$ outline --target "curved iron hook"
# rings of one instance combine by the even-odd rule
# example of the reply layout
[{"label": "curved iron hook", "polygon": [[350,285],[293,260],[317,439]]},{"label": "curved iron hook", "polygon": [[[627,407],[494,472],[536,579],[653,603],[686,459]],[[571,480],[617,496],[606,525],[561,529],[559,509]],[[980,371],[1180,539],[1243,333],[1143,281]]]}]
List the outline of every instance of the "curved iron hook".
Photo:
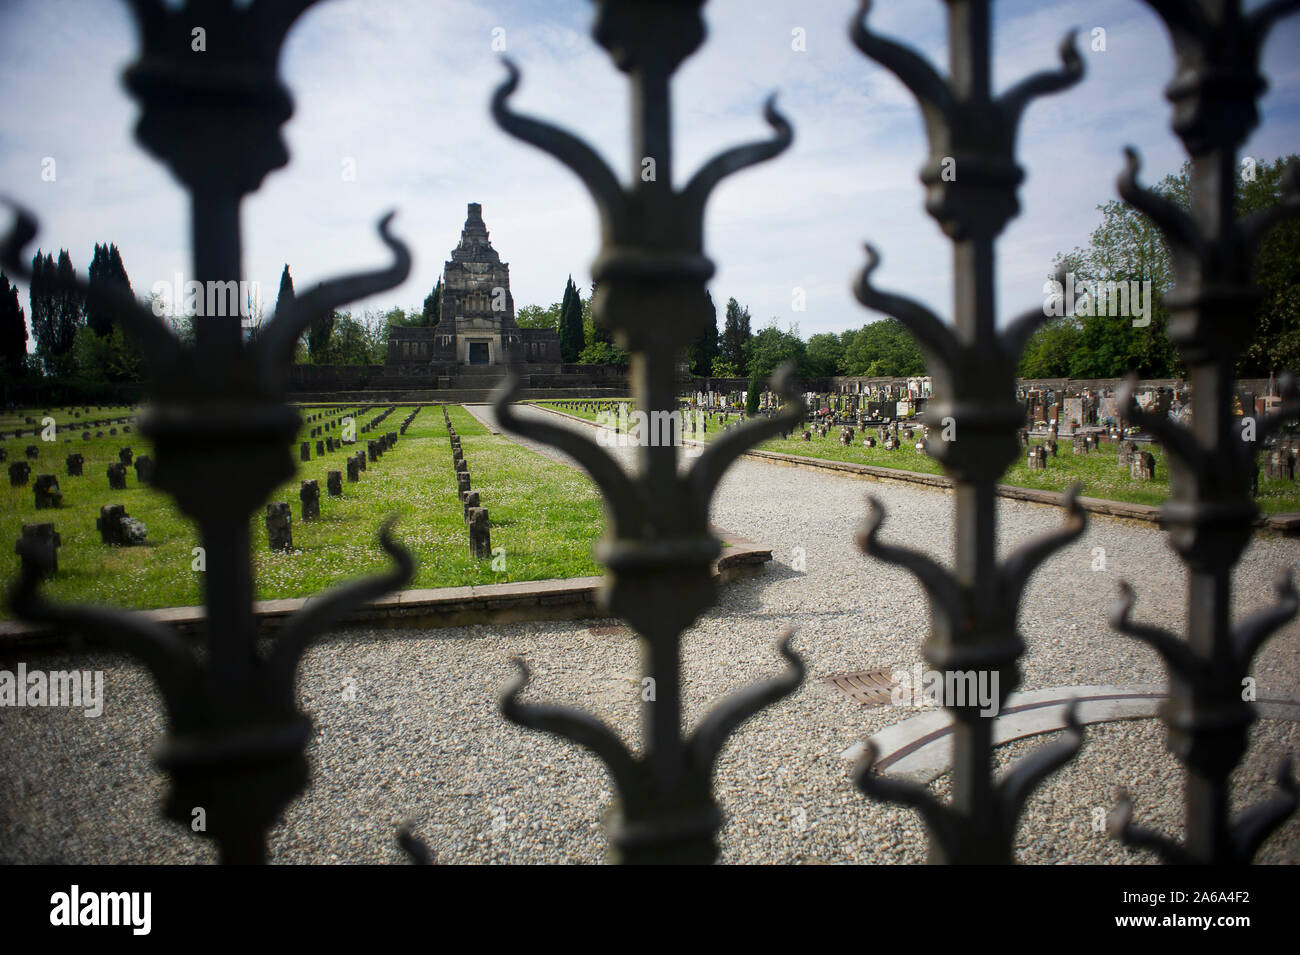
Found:
[{"label": "curved iron hook", "polygon": [[[171,368],[182,350],[181,343],[166,324],[129,294],[115,285],[93,285],[75,276],[71,283],[55,279],[58,286],[70,286],[85,297],[88,306],[110,313],[133,338],[151,367],[155,369]],[[0,202],[10,207],[15,213],[15,223],[0,245],[0,264],[16,277],[31,281],[32,270],[21,260],[22,249],[34,239],[38,231],[38,223],[33,214],[8,197],[0,197]]]},{"label": "curved iron hook", "polygon": [[765,102],[763,114],[766,121],[776,132],[775,138],[734,147],[716,156],[699,169],[683,189],[682,194],[697,217],[701,217],[709,194],[722,179],[748,167],[772,159],[787,149],[793,140],[793,130],[788,120],[775,109],[776,94],[772,93]]},{"label": "curved iron hook", "polygon": [[885,508],[877,497],[868,496],[870,511],[863,526],[855,536],[855,544],[867,555],[906,568],[919,580],[929,595],[934,608],[945,613],[956,613],[964,601],[961,589],[947,570],[925,554],[906,548],[882,543],[877,539],[886,514]]},{"label": "curved iron hook", "polygon": [[1248,666],[1262,645],[1276,630],[1295,616],[1300,605],[1289,568],[1280,568],[1275,576],[1273,587],[1277,603],[1254,614],[1233,628],[1231,640],[1233,650],[1239,664],[1244,668]]},{"label": "curved iron hook", "polygon": [[1156,650],[1169,668],[1180,674],[1188,674],[1197,662],[1187,643],[1167,630],[1153,625],[1134,622],[1129,618],[1136,599],[1134,590],[1127,580],[1120,580],[1119,593],[1112,603],[1108,620],[1110,627],[1121,634],[1137,639]]},{"label": "curved iron hook", "polygon": [[387,572],[346,582],[330,589],[309,602],[285,623],[275,641],[267,662],[268,674],[274,686],[290,686],[301,655],[312,641],[322,635],[332,623],[342,618],[347,612],[403,586],[411,580],[415,571],[415,559],[411,552],[396,542],[391,533],[398,518],[394,515],[387,518],[380,527],[378,533],[380,545],[393,561],[394,566]]},{"label": "curved iron hook", "polygon": [[1014,832],[1018,819],[1030,795],[1047,777],[1073,758],[1082,749],[1083,733],[1078,717],[1078,698],[1073,696],[1067,705],[1065,716],[1067,727],[1065,734],[1059,739],[1038,748],[1021,758],[1007,770],[998,785],[1003,811],[1003,823],[1009,832]]},{"label": "curved iron hook", "polygon": [[1168,864],[1187,864],[1192,861],[1182,844],[1155,830],[1135,826],[1131,823],[1135,804],[1125,789],[1120,789],[1118,795],[1117,804],[1112,810],[1107,819],[1107,829],[1110,835],[1127,845],[1136,848],[1153,850]]},{"label": "curved iron hook", "polygon": [[281,366],[289,360],[295,343],[311,322],[342,304],[397,286],[409,275],[412,260],[409,248],[388,229],[396,212],[390,211],[379,220],[378,231],[381,240],[393,255],[393,262],[385,268],[352,274],[319,283],[291,302],[284,314],[276,314],[259,335],[252,347],[261,365],[263,380],[269,389],[280,385]]},{"label": "curved iron hook", "polygon": [[850,39],[864,54],[882,65],[901,80],[917,99],[926,117],[928,127],[940,118],[951,124],[956,112],[956,104],[949,84],[930,64],[927,60],[905,45],[887,39],[870,31],[865,23],[872,6],[871,0],[861,0],[859,9],[850,22]]},{"label": "curved iron hook", "polygon": [[742,688],[719,701],[703,719],[693,734],[688,744],[694,765],[699,768],[711,770],[718,755],[729,737],[742,723],[762,710],[789,695],[800,685],[806,673],[804,661],[790,646],[795,631],[787,627],[778,643],[778,650],[790,665],[782,674],[764,681]]},{"label": "curved iron hook", "polygon": [[524,420],[515,413],[512,405],[523,386],[517,375],[510,373],[504,382],[495,389],[489,398],[498,422],[504,430],[552,446],[574,458],[589,474],[604,493],[614,517],[617,531],[630,533],[637,525],[636,493],[631,481],[615,459],[584,434],[541,420]]},{"label": "curved iron hook", "polygon": [[491,113],[498,125],[507,133],[548,153],[570,168],[581,180],[593,197],[607,235],[620,235],[627,221],[626,198],[618,179],[600,156],[580,138],[557,126],[516,113],[508,107],[508,100],[518,87],[521,75],[518,68],[509,58],[503,57],[502,62],[509,76],[494,92],[491,101]]},{"label": "curved iron hook", "polygon": [[127,653],[149,669],[174,719],[183,722],[191,711],[192,689],[200,679],[198,662],[187,644],[169,627],[136,614],[93,605],[54,603],[45,599],[40,592],[40,582],[47,569],[41,554],[24,547],[24,541],[19,541],[19,552],[30,559],[8,591],[9,606],[17,617],[37,623],[46,623],[73,629],[90,645]]},{"label": "curved iron hook", "polygon": [[1141,160],[1134,146],[1125,146],[1124,151],[1126,159],[1126,168],[1117,179],[1117,187],[1122,197],[1132,206],[1152,220],[1174,248],[1175,253],[1184,252],[1194,255],[1198,260],[1204,260],[1207,254],[1206,242],[1196,221],[1176,203],[1139,185],[1136,177],[1141,168]]},{"label": "curved iron hook", "polygon": [[1079,82],[1084,74],[1083,62],[1075,46],[1076,30],[1070,30],[1059,45],[1059,52],[1062,68],[1056,71],[1043,71],[1024,78],[997,98],[996,103],[1008,131],[1014,131],[1026,107],[1032,100],[1067,88]]},{"label": "curved iron hook", "polygon": [[586,712],[572,707],[547,704],[527,704],[519,701],[519,697],[530,681],[530,672],[522,657],[515,657],[514,661],[519,671],[517,678],[503,688],[499,701],[499,707],[503,717],[520,726],[540,730],[573,742],[590,750],[604,762],[620,791],[633,783],[637,769],[637,762],[617,735],[602,721]]},{"label": "curved iron hook", "polygon": [[868,261],[857,276],[853,288],[855,296],[862,305],[898,319],[916,339],[922,351],[950,370],[957,365],[959,344],[946,323],[920,302],[901,295],[884,292],[871,285],[871,276],[882,260],[871,243],[863,243]]},{"label": "curved iron hook", "polygon": [[1275,781],[1280,791],[1278,795],[1241,813],[1233,823],[1230,837],[1239,863],[1249,864],[1265,840],[1290,817],[1297,807],[1297,785],[1292,773],[1292,762],[1289,756],[1280,761],[1275,772]]},{"label": "curved iron hook", "polygon": [[1029,579],[1042,563],[1058,550],[1082,534],[1087,526],[1086,514],[1078,504],[1080,485],[1076,481],[1066,490],[1064,506],[1067,513],[1067,521],[1063,526],[1037,535],[1019,546],[1006,560],[998,570],[998,582],[1002,597],[1001,601],[1006,612],[1015,613]]},{"label": "curved iron hook", "polygon": [[775,371],[768,384],[786,401],[784,407],[775,416],[748,420],[742,427],[725,432],[708,445],[692,465],[686,477],[692,489],[691,503],[706,514],[713,494],[726,471],[742,454],[800,422],[807,410],[803,398],[793,391],[794,362],[785,362]]}]

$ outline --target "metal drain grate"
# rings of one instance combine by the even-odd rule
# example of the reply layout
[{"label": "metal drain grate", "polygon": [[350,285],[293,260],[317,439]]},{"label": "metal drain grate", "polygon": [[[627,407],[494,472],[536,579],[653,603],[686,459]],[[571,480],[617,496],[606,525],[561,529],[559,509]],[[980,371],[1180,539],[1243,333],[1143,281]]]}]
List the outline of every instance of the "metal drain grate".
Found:
[{"label": "metal drain grate", "polygon": [[837,689],[851,700],[865,707],[888,705],[891,701],[891,694],[894,684],[890,677],[890,669],[880,668],[832,676],[823,678],[823,682]]}]

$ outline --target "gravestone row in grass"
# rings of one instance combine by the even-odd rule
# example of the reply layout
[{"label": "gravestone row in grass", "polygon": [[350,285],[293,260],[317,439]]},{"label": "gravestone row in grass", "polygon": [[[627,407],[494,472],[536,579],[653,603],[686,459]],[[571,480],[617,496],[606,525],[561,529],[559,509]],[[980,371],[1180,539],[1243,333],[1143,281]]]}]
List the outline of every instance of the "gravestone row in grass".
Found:
[{"label": "gravestone row in grass", "polygon": [[479,493],[471,489],[471,480],[468,465],[459,438],[444,406],[444,421],[448,434],[458,495],[462,504],[463,516],[468,527],[470,556],[476,559],[485,559],[491,557],[490,522],[488,508],[481,506]]},{"label": "gravestone row in grass", "polygon": [[[400,435],[396,432],[388,432],[377,439],[368,439],[365,450],[358,450],[344,461],[348,483],[356,483],[369,464],[378,463],[384,454],[395,446]],[[293,550],[292,533],[292,512],[289,502],[268,503],[266,514],[269,549],[273,551],[289,551]],[[304,523],[318,520],[321,515],[320,483],[316,478],[301,481],[299,494],[301,519]],[[317,456],[332,452],[355,443],[355,438],[341,437],[336,439],[332,435],[316,440]],[[330,469],[326,474],[326,489],[329,497],[342,497],[343,471]],[[360,428],[361,433],[368,433],[384,421],[397,407],[392,406]],[[344,422],[344,418],[336,418],[312,429],[311,435],[321,435]],[[309,442],[301,442],[300,456],[303,463],[311,460]],[[402,435],[419,412],[417,406],[400,426]],[[308,417],[307,423],[321,419],[321,415]],[[357,411],[358,416],[373,406],[367,406]]]}]

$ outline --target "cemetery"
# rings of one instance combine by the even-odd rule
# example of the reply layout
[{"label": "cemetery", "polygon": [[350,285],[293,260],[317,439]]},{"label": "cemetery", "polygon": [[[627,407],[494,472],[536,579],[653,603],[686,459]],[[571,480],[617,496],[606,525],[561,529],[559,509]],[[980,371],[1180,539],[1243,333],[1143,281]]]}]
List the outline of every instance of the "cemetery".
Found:
[{"label": "cemetery", "polygon": [[[1114,51],[1040,12],[995,21],[990,2],[958,0],[923,34],[905,14],[850,1],[835,13],[837,49],[741,4],[710,21],[702,3],[596,0],[589,43],[564,20],[509,20],[512,49],[425,4],[394,28],[365,4],[313,35],[314,3],[131,3],[137,46],[120,82],[138,152],[192,210],[183,258],[213,288],[280,273],[274,311],[216,316],[144,296],[100,235],[87,279],[71,266],[65,193],[20,182],[0,213],[0,387],[0,768],[0,864],[822,864],[951,866],[985,912],[1009,910],[1022,937],[1067,901],[1112,916],[1100,887],[1076,900],[1063,866],[1198,865],[1212,887],[1247,867],[1300,863],[1300,592],[1300,387],[1291,375],[1297,233],[1271,231],[1300,206],[1300,157],[1246,157],[1256,125],[1295,131],[1288,99],[1266,100],[1264,40],[1296,3],[1154,2],[1139,30],[1115,25]],[[419,89],[430,118],[362,159],[333,155],[380,108],[375,85],[346,98],[302,63],[339,73],[335,37],[386,44],[384,97]],[[1106,313],[1073,292],[1118,216],[1168,268],[1138,315]],[[1009,226],[1044,201],[1074,202],[1100,161],[1112,162],[1089,247],[1051,255]],[[566,282],[563,302],[515,306],[533,263],[503,261],[472,189],[515,197],[498,212]],[[548,97],[546,58],[574,63],[589,52],[607,65],[629,115],[584,100],[586,75]],[[400,42],[435,22],[455,95],[410,81]],[[732,57],[755,39],[780,51],[777,70],[676,71],[702,47]],[[103,674],[95,713],[16,682],[66,683],[70,672]],[[854,113],[894,78],[912,141]],[[151,191],[96,169],[97,184],[147,222]],[[1091,122],[1076,163],[1050,163],[1064,115]],[[993,884],[965,866],[1062,865],[1052,876]],[[1111,143],[1114,120],[1171,128],[1170,142]],[[1035,66],[992,79],[1013,36],[1031,36]],[[630,134],[631,176],[611,169],[605,121]],[[755,333],[731,286],[785,315]],[[450,256],[423,216],[466,213]],[[873,899],[891,915],[896,895],[929,911],[944,895],[908,886]],[[1174,82],[1149,74],[1150,42],[1169,35]],[[198,897],[217,917],[262,931],[216,894]],[[858,138],[837,156],[808,113]],[[1133,102],[1088,114],[1120,75]],[[595,207],[578,210],[550,177],[585,187]],[[918,255],[907,230],[922,230],[949,259]],[[286,258],[301,256],[314,281],[295,292]],[[368,205],[396,184],[401,214]],[[1087,235],[1079,208],[1051,228]],[[27,286],[30,344],[12,277]],[[906,188],[915,223],[888,204]]]},{"label": "cemetery", "polygon": [[[287,519],[271,522],[265,513],[249,522],[260,600],[308,596],[338,580],[384,566],[386,559],[372,529],[391,513],[398,516],[396,534],[416,556],[419,568],[410,587],[431,588],[586,576],[599,572],[590,550],[604,523],[599,500],[586,476],[535,456],[490,433],[460,407],[302,407],[303,424],[294,446],[301,473],[272,492],[272,503],[288,504]],[[197,530],[151,483],[155,461],[145,438],[132,430],[130,447],[122,444],[122,435],[83,439],[81,429],[88,413],[93,421],[133,422],[138,409],[118,408],[102,414],[93,408],[75,420],[67,408],[32,409],[0,418],[0,447],[10,462],[11,481],[0,488],[0,534],[17,541],[29,523],[52,522],[60,538],[60,571],[47,586],[62,599],[84,599],[138,609],[201,604],[203,582]],[[491,551],[473,558],[469,543],[477,533],[458,499],[453,464],[438,446],[443,409],[456,424],[466,454],[476,461],[475,485],[495,525],[492,542],[504,555],[493,570]],[[30,442],[46,416],[56,421],[55,441],[32,444],[37,455],[23,457]],[[15,580],[20,559],[11,546],[0,558],[0,580]],[[356,422],[356,438],[350,443],[341,435],[345,416]]]}]

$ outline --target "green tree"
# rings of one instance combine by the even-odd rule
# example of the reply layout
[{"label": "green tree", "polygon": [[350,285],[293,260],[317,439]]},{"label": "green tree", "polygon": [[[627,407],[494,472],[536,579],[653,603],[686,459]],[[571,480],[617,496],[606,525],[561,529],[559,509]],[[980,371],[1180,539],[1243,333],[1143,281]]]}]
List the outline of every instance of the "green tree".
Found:
[{"label": "green tree", "polygon": [[[91,265],[88,271],[88,285],[92,288],[100,286],[115,286],[130,296],[132,289],[118,249],[115,244],[95,244]],[[115,317],[111,313],[98,309],[93,309],[87,304],[86,323],[100,338],[110,335]]]},{"label": "green tree", "polygon": [[1061,317],[1040,328],[1028,341],[1021,357],[1018,373],[1021,378],[1060,378],[1069,376],[1072,357],[1078,347],[1081,330],[1080,320],[1073,317]]},{"label": "green tree", "polygon": [[517,310],[516,321],[521,328],[538,329],[552,329],[558,332],[562,307],[562,303],[556,302],[544,309],[537,305],[527,305]]},{"label": "green tree", "polygon": [[797,375],[808,375],[806,346],[799,335],[797,323],[787,331],[782,331],[773,317],[767,326],[749,340],[744,349],[745,367],[753,379],[766,381],[781,364],[789,361],[795,363]]},{"label": "green tree", "polygon": [[739,369],[729,361],[721,357],[719,357],[714,360],[711,372],[711,377],[720,378],[735,378],[740,377]]},{"label": "green tree", "polygon": [[441,320],[442,279],[440,275],[431,294],[425,298],[421,314],[421,326],[426,327],[435,327]]},{"label": "green tree", "polygon": [[6,274],[0,271],[0,369],[12,376],[21,376],[26,369],[28,332],[23,310],[20,304],[17,285],[11,285]]},{"label": "green tree", "polygon": [[369,342],[365,326],[349,312],[337,312],[335,316],[331,346],[333,363],[351,365],[363,365],[369,363]]},{"label": "green tree", "polygon": [[577,363],[586,343],[582,323],[582,305],[580,296],[570,276],[567,282],[561,305],[559,325],[559,340],[562,361],[566,363]]},{"label": "green tree", "polygon": [[[1288,369],[1300,372],[1300,304],[1296,301],[1300,293],[1300,223],[1294,218],[1288,218],[1273,227],[1260,243],[1255,262],[1254,279],[1263,293],[1255,317],[1255,333],[1238,361],[1237,373],[1244,377],[1262,377]],[[1237,215],[1251,214],[1275,205],[1283,200],[1284,176],[1289,165],[1300,165],[1300,155],[1291,154],[1268,163],[1257,163],[1253,179],[1238,177]]]},{"label": "green tree", "polygon": [[844,374],[877,377],[901,377],[925,374],[925,366],[923,356],[905,327],[895,319],[890,318],[867,324],[844,340]]},{"label": "green tree", "polygon": [[66,375],[73,370],[74,357],[71,353],[75,343],[77,330],[84,324],[84,303],[80,291],[75,285],[76,275],[67,250],[61,250],[56,264],[52,254],[41,255],[39,249],[33,260],[33,274],[29,291],[29,296],[38,356],[46,375]]},{"label": "green tree", "polygon": [[845,346],[841,337],[833,333],[818,333],[809,337],[806,348],[808,372],[811,376],[826,377],[840,374],[845,350]]},{"label": "green tree", "polygon": [[713,363],[719,352],[719,335],[717,325],[716,308],[710,294],[706,292],[710,315],[710,320],[708,325],[688,348],[688,358],[691,374],[700,377],[708,377],[711,373]]},{"label": "green tree", "polygon": [[630,360],[628,353],[609,342],[593,341],[587,345],[579,355],[578,364],[607,364],[626,368]]},{"label": "green tree", "polygon": [[761,381],[758,374],[753,374],[750,379],[746,394],[746,400],[745,407],[746,415],[751,417],[758,414],[762,387]]},{"label": "green tree", "polygon": [[746,359],[745,346],[752,337],[750,313],[747,308],[742,308],[734,297],[729,299],[726,307],[725,320],[720,345],[720,357],[731,365],[742,375],[746,372]]}]

